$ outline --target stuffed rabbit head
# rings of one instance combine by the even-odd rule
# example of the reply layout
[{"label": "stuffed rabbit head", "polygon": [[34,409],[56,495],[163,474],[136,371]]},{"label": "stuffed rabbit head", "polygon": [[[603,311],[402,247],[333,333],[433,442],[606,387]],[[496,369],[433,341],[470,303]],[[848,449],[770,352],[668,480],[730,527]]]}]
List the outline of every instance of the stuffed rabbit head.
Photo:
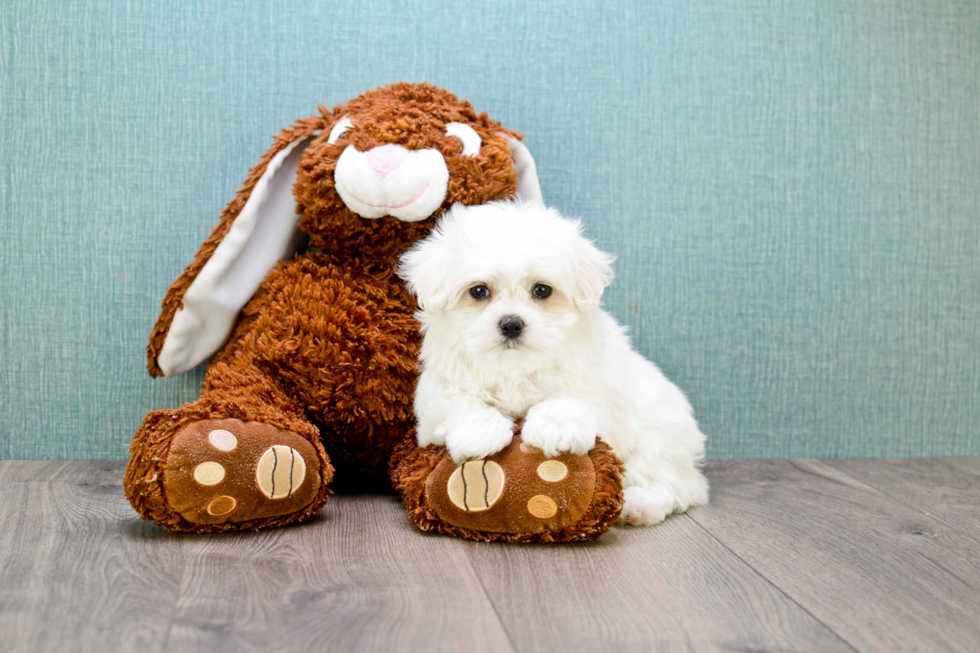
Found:
[{"label": "stuffed rabbit head", "polygon": [[300,162],[296,194],[302,215],[298,227],[311,235],[311,245],[327,251],[360,251],[372,255],[400,253],[406,243],[414,242],[433,225],[430,220],[455,203],[480,204],[519,193],[530,199],[541,199],[532,159],[517,135],[483,114],[477,115],[470,104],[443,90],[427,84],[398,84],[368,92],[323,116],[329,125],[306,149]]},{"label": "stuffed rabbit head", "polygon": [[399,255],[433,226],[436,217],[457,202],[470,205],[519,196],[528,201],[542,201],[533,159],[516,132],[510,131],[447,91],[428,84],[400,83],[370,91],[330,111],[321,106],[319,115],[297,121],[293,127],[284,131],[251,174],[191,263],[169,289],[148,346],[148,365],[151,376],[174,376],[194,367],[217,351],[229,337],[239,313],[277,262],[294,255],[307,235],[310,246],[334,256],[370,258],[381,268],[395,269]]}]

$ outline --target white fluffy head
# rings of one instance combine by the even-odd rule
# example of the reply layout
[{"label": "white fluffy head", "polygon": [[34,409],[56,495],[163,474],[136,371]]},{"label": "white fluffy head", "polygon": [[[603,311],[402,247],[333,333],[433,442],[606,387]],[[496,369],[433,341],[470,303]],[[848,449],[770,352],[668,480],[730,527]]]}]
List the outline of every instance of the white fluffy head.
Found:
[{"label": "white fluffy head", "polygon": [[[525,368],[552,356],[560,356],[584,314],[597,313],[602,292],[612,279],[611,256],[600,251],[582,235],[580,222],[563,218],[558,212],[539,204],[507,201],[475,206],[453,205],[430,235],[403,256],[399,273],[420,303],[419,319],[427,336],[422,358],[432,353],[433,347],[454,350],[472,360]],[[501,325],[505,318],[518,318],[522,324],[519,337],[506,337]],[[490,296],[480,299],[472,297],[470,290],[484,285]],[[535,295],[536,286],[548,286],[552,292],[545,299]]]}]

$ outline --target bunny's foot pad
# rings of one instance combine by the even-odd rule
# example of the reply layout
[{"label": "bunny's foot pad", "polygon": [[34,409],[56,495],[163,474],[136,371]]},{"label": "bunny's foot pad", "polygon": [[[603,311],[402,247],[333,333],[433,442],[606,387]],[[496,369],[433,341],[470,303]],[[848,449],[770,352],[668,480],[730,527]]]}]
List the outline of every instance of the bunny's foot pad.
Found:
[{"label": "bunny's foot pad", "polygon": [[516,436],[512,443],[502,451],[485,459],[455,464],[442,447],[431,447],[413,452],[396,468],[396,472],[414,470],[398,485],[412,519],[424,530],[434,530],[464,538],[487,541],[500,540],[515,542],[560,542],[590,540],[601,536],[619,516],[622,506],[621,464],[608,446],[600,441],[588,455],[565,455],[549,458]]},{"label": "bunny's foot pad", "polygon": [[319,498],[321,487],[320,460],[313,445],[298,434],[258,422],[245,422],[235,419],[192,421],[175,436],[167,460],[164,476],[165,494],[171,509],[192,524],[213,525],[261,520],[301,512]]}]

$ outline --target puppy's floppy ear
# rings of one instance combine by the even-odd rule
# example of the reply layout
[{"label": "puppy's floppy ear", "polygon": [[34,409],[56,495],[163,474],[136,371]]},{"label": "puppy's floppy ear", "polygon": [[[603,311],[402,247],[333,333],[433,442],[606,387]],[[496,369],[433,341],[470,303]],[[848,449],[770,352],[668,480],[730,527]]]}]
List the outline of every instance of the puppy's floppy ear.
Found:
[{"label": "puppy's floppy ear", "polygon": [[323,115],[300,120],[293,128],[284,130],[249,175],[236,197],[223,211],[219,223],[202,245],[193,261],[170,287],[162,304],[163,309],[151,333],[147,349],[149,375],[171,377],[188,370],[206,359],[222,346],[230,334],[239,312],[278,261],[292,256],[301,242],[302,234],[296,227],[298,218],[293,190],[299,161],[305,148],[321,130],[329,129],[335,118],[323,107],[319,107]]},{"label": "puppy's floppy ear", "polygon": [[611,283],[615,275],[611,265],[616,258],[600,250],[592,242],[581,235],[581,226],[576,221],[576,228],[580,231],[575,247],[573,276],[574,280],[574,292],[573,301],[580,306],[587,307],[597,306],[605,288]]},{"label": "puppy's floppy ear", "polygon": [[518,185],[515,198],[529,202],[544,204],[534,159],[528,149],[519,138],[507,135],[506,139],[514,161],[514,166],[518,176]]},{"label": "puppy's floppy ear", "polygon": [[425,239],[417,243],[402,256],[398,268],[398,275],[405,281],[407,289],[414,295],[423,310],[432,310],[445,307],[450,303],[457,288],[457,280],[453,279],[451,272],[454,253],[445,229],[451,226],[456,210],[462,210],[462,205],[456,204],[443,216]]}]

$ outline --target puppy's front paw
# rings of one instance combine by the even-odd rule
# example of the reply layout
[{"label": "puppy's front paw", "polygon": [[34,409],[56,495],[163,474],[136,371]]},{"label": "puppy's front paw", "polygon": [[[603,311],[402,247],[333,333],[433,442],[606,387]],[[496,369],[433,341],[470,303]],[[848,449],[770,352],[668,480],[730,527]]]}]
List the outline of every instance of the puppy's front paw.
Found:
[{"label": "puppy's front paw", "polygon": [[546,456],[553,457],[567,453],[582,455],[587,454],[595,445],[598,428],[598,419],[594,412],[581,400],[570,397],[559,397],[541,402],[528,411],[522,431],[524,441],[541,449]]},{"label": "puppy's front paw", "polygon": [[485,458],[502,450],[513,440],[513,421],[505,417],[496,409],[467,402],[453,408],[440,428],[444,429],[446,447],[454,462],[462,463],[468,460]]}]

